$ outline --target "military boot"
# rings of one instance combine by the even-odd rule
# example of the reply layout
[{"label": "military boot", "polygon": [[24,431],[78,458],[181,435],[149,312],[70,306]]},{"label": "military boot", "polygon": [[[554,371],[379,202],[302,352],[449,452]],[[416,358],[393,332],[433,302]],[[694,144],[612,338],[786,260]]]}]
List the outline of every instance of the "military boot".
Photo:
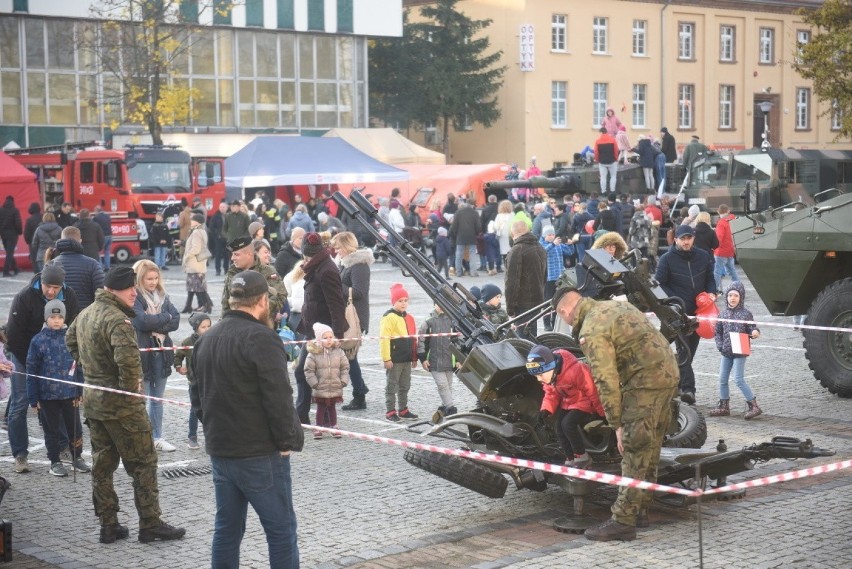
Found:
[{"label": "military boot", "polygon": [[645,508],[639,510],[636,519],[636,528],[645,528],[649,527],[649,521],[648,512]]},{"label": "military boot", "polygon": [[744,415],[744,419],[748,420],[758,416],[762,414],[762,409],[757,405],[756,397],[752,400],[747,402],[748,409]]},{"label": "military boot", "polygon": [[119,539],[126,539],[129,535],[129,531],[127,527],[118,523],[114,523],[101,526],[100,533],[100,542],[106,544],[113,543]]},{"label": "military boot", "polygon": [[587,539],[595,541],[610,541],[614,540],[631,541],[636,538],[636,527],[620,523],[610,518],[610,519],[603,523],[585,530],[584,534]]},{"label": "military boot", "polygon": [[164,522],[160,522],[160,525],[149,528],[143,528],[139,530],[138,540],[143,543],[149,543],[158,540],[166,541],[171,540],[183,539],[186,529],[174,527]]},{"label": "military boot", "polygon": [[723,416],[729,416],[730,414],[729,399],[720,399],[716,408],[712,409],[710,412],[710,416],[716,417]]}]

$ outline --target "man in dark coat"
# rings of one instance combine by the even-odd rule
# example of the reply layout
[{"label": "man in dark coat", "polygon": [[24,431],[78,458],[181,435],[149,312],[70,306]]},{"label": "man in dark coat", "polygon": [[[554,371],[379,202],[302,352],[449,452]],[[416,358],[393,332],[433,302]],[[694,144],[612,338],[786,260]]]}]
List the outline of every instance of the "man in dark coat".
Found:
[{"label": "man in dark coat", "polygon": [[30,204],[28,210],[29,216],[24,225],[24,229],[23,233],[26,244],[30,247],[30,252],[29,256],[31,261],[33,272],[37,272],[36,267],[36,256],[37,250],[33,250],[32,246],[32,240],[36,230],[42,221],[42,215],[40,205],[34,202]]},{"label": "man in dark coat", "polygon": [[55,252],[60,254],[54,258],[55,262],[62,266],[65,272],[65,282],[75,292],[80,304],[81,310],[89,306],[94,301],[96,290],[103,287],[104,273],[101,264],[83,253],[83,249],[79,228],[71,226],[62,230],[61,237],[56,243]]},{"label": "man in dark coat", "polygon": [[92,220],[101,227],[104,235],[104,244],[103,249],[102,264],[105,271],[109,271],[111,264],[112,225],[111,222],[111,217],[103,209],[100,205],[94,207],[95,214]]},{"label": "man in dark coat", "polygon": [[[65,283],[65,273],[61,266],[52,263],[45,266],[41,274],[36,274],[26,286],[16,294],[12,301],[7,322],[8,349],[10,353],[10,358],[18,373],[12,374],[8,422],[8,436],[12,454],[15,458],[15,470],[19,473],[29,472],[27,460],[28,450],[27,410],[28,406],[26,366],[27,355],[32,338],[43,328],[45,306],[48,301],[58,299],[66,305],[66,322],[70,324],[78,314],[79,308],[76,294]],[[60,442],[60,448],[68,448],[67,435],[66,440]]]},{"label": "man in dark coat", "polygon": [[[507,255],[504,287],[506,302],[506,310],[509,316],[513,318],[542,303],[544,299],[544,288],[546,279],[547,255],[544,249],[523,220],[513,222],[512,231],[513,244]],[[525,326],[533,336],[537,336],[537,323],[534,321]]]},{"label": "man in dark coat", "polygon": [[19,272],[14,256],[19,236],[23,233],[22,221],[19,211],[15,205],[13,196],[7,196],[0,210],[0,235],[6,254],[5,262],[3,272],[3,276],[10,276],[13,272],[16,276]]},{"label": "man in dark coat", "polygon": [[498,203],[497,196],[493,194],[488,196],[487,203],[481,212],[480,218],[481,226],[483,232],[487,231],[488,224],[492,221],[495,220],[498,212]]},{"label": "man in dark coat", "polygon": [[72,204],[68,202],[64,202],[58,212],[56,212],[56,221],[63,229],[72,225],[77,221],[77,217],[74,212]]},{"label": "man in dark coat", "polygon": [[671,135],[666,127],[661,127],[661,135],[662,139],[661,150],[665,156],[667,163],[673,163],[677,161],[677,151],[675,138]]},{"label": "man in dark coat", "polygon": [[[704,291],[715,296],[717,292],[714,274],[714,260],[711,254],[694,246],[695,235],[693,227],[684,224],[677,227],[673,246],[659,259],[655,277],[667,295],[682,298],[687,316],[694,316],[696,312],[696,296]],[[690,354],[678,353],[680,378],[679,387],[682,401],[691,404],[695,404],[695,375],[691,365],[701,337],[695,331],[686,338]],[[682,353],[682,345],[677,347]]]},{"label": "man in dark coat", "polygon": [[[312,232],[305,235],[301,249],[305,259],[301,269],[305,272],[305,286],[302,318],[297,328],[297,332],[301,333],[308,339],[314,339],[313,325],[318,322],[331,327],[335,338],[342,338],[348,326],[345,316],[346,301],[343,296],[343,287],[339,270],[326,249],[319,234]],[[302,349],[294,373],[297,384],[297,398],[296,407],[301,424],[311,424],[309,415],[312,391],[305,378],[304,369],[307,353],[307,349]]]},{"label": "man in dark coat", "polygon": [[[481,231],[481,221],[478,213],[474,207],[466,203],[461,203],[458,207],[453,219],[449,232],[454,238],[456,244],[455,255],[455,261],[456,275],[462,276],[463,272],[464,251],[467,250],[469,255],[468,260],[473,264],[476,253],[476,237]],[[478,272],[472,271],[471,276],[478,276]]]},{"label": "man in dark coat", "polygon": [[79,213],[80,220],[73,225],[78,228],[80,232],[83,251],[85,255],[97,261],[100,261],[100,254],[104,247],[105,241],[104,233],[100,225],[91,219],[89,210],[84,208]]},{"label": "man in dark coat", "polygon": [[228,259],[227,242],[223,234],[224,222],[224,218],[228,210],[227,202],[223,200],[219,205],[218,209],[213,215],[208,218],[208,232],[209,236],[208,241],[214,260],[216,275],[220,276],[223,270],[227,271],[228,267]]},{"label": "man in dark coat", "polygon": [[[297,567],[299,559],[290,474],[290,454],[303,449],[304,435],[295,412],[290,384],[287,374],[287,356],[278,335],[266,325],[271,290],[262,274],[250,270],[237,273],[232,280],[229,299],[231,310],[196,343],[191,361],[193,381],[190,385],[190,399],[204,430],[206,447],[212,465],[217,508],[212,544],[212,566],[217,567],[237,567],[239,563],[239,546],[245,525],[247,507],[249,502],[258,514],[267,536],[270,567]],[[259,477],[270,483],[263,485],[257,484]]]},{"label": "man in dark coat", "polygon": [[289,239],[281,248],[275,260],[275,266],[276,270],[282,277],[286,276],[303,257],[301,251],[303,239],[306,233],[304,229],[300,227],[295,227],[292,231]]}]

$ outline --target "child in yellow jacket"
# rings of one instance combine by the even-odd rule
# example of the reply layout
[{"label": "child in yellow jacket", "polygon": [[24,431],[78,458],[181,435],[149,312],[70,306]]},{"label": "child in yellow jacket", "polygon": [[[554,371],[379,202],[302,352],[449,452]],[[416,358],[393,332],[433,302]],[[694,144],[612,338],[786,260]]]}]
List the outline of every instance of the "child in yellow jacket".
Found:
[{"label": "child in yellow jacket", "polygon": [[[407,403],[411,380],[411,371],[417,364],[417,345],[416,336],[417,330],[414,319],[407,311],[409,296],[402,284],[398,283],[391,286],[391,296],[392,308],[385,313],[380,322],[380,352],[386,371],[386,420],[396,423],[404,419],[416,419],[419,417],[409,410]],[[399,410],[397,413],[397,401]]]}]

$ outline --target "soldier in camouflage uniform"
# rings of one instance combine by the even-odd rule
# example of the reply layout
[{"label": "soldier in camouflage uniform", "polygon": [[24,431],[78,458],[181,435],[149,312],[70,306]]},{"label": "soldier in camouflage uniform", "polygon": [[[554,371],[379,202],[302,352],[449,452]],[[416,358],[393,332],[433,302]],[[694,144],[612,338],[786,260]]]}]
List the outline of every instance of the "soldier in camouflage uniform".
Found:
[{"label": "soldier in camouflage uniform", "polygon": [[[552,302],[560,317],[571,326],[590,367],[608,422],[616,431],[619,450],[623,455],[621,475],[640,480],[655,481],[662,442],[671,418],[671,402],[679,381],[678,367],[670,344],[642,312],[626,302],[614,301],[596,301],[582,296],[575,286],[570,285],[558,290]],[[585,534],[588,539],[600,541],[636,539],[636,526],[647,526],[647,509],[653,494],[634,488],[620,487],[617,500],[611,508],[612,518],[601,525],[587,529]]]},{"label": "soldier in camouflage uniform", "polygon": [[[121,459],[126,470],[133,479],[134,498],[139,517],[139,541],[145,543],[157,540],[169,540],[182,538],[186,530],[168,525],[161,520],[157,485],[157,455],[153,445],[152,428],[148,419],[143,398],[92,389],[84,389],[85,421],[89,428],[93,455],[92,475],[94,507],[101,523],[100,542],[111,543],[129,536],[128,528],[118,523],[119,502],[113,486],[113,475]],[[131,322],[135,314],[133,306],[136,297],[135,274],[129,267],[115,267],[105,276],[104,289],[96,291],[95,301],[76,318],[67,331],[66,344],[70,352],[82,367],[86,384],[139,393],[142,388],[142,369],[136,334]]]},{"label": "soldier in camouflage uniform", "polygon": [[275,317],[284,305],[287,294],[283,281],[273,266],[262,264],[257,257],[253,245],[252,239],[248,235],[234,239],[227,244],[231,254],[232,263],[225,275],[225,281],[222,296],[222,316],[229,311],[230,283],[235,275],[246,270],[255,270],[265,277],[269,286],[277,291],[278,295],[270,295],[269,304],[269,326],[274,328]]}]

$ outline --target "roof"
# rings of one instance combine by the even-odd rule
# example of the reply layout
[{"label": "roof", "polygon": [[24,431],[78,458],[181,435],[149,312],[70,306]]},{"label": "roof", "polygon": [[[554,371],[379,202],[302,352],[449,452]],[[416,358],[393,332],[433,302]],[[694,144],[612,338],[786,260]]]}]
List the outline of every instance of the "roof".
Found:
[{"label": "roof", "polygon": [[14,159],[10,157],[5,153],[0,150],[0,182],[5,183],[30,183],[36,181],[36,175],[28,170]]},{"label": "roof", "polygon": [[414,143],[391,128],[367,128],[363,129],[351,128],[336,128],[327,132],[323,137],[339,137],[366,154],[382,162],[389,164],[446,164],[445,156],[441,153],[430,150]]}]

